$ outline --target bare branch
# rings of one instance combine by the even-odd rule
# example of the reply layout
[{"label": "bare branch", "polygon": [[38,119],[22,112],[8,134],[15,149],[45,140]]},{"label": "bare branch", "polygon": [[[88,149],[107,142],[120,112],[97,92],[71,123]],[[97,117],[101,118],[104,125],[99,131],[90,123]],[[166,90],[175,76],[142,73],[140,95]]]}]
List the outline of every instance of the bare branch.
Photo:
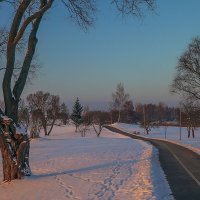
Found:
[{"label": "bare branch", "polygon": [[0,58],[2,54],[5,54],[6,50],[6,46],[8,38],[8,32],[7,32],[5,27],[2,27],[0,30]]},{"label": "bare branch", "polygon": [[[31,31],[29,36],[28,43],[28,48],[23,62],[22,69],[19,76],[17,81],[15,83],[13,90],[13,94],[14,94],[16,99],[19,99],[20,97],[26,82],[31,64],[35,51],[36,46],[37,42],[37,37],[36,37],[39,26],[41,22],[42,18],[44,14],[44,12],[33,22]],[[45,1],[41,0],[41,9],[44,7],[46,7]],[[51,2],[53,2],[52,0]]]},{"label": "bare branch", "polygon": [[18,31],[19,27],[21,23],[22,18],[27,8],[31,2],[31,0],[23,0],[20,4],[17,10],[11,26],[9,37],[9,38],[8,42],[12,44],[13,44],[14,41]]},{"label": "bare branch", "polygon": [[81,27],[85,29],[93,25],[94,21],[94,15],[97,9],[96,10],[95,0],[75,0],[77,1],[71,0],[61,0],[62,2],[68,10],[69,13],[71,18]]},{"label": "bare branch", "polygon": [[192,40],[192,42],[188,45],[187,49],[182,55],[179,60],[177,67],[176,66],[177,71],[176,75],[173,81],[171,88],[172,92],[178,93],[179,94],[185,97],[186,95],[188,99],[190,99],[199,100],[200,98],[200,37],[197,37]]},{"label": "bare branch", "polygon": [[143,9],[146,7],[151,10],[154,10],[155,8],[155,0],[112,0],[112,2],[111,3],[115,5],[117,9],[123,16],[130,15],[141,17],[143,16]]},{"label": "bare branch", "polygon": [[[29,72],[27,78],[27,83],[31,84],[33,79],[35,79],[37,77],[37,73],[42,66],[42,65],[39,61],[37,53],[35,53],[33,57],[32,61],[30,65]],[[21,59],[17,61],[16,60],[13,76],[15,83],[19,77],[20,73],[22,69],[22,64]],[[3,71],[3,68],[2,69]]]},{"label": "bare branch", "polygon": [[36,19],[39,18],[51,7],[54,0],[49,0],[47,4],[44,5],[46,6],[41,7],[41,9],[37,12],[36,12],[25,20],[22,25],[15,38],[14,42],[15,44],[18,43],[19,39],[20,40],[24,33],[28,25]]}]

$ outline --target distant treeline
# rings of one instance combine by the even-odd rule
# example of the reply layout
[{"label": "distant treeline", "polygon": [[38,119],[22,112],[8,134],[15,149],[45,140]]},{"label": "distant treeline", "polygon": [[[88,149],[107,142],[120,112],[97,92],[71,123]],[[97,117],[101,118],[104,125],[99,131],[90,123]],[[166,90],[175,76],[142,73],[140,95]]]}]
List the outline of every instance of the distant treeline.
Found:
[{"label": "distant treeline", "polygon": [[[154,104],[143,104],[139,103],[134,106],[132,101],[127,101],[124,105],[122,111],[121,109],[121,113],[120,122],[125,123],[142,123],[144,119],[144,114],[147,121],[148,120],[154,122],[176,122],[178,118],[179,120],[178,113],[179,115],[179,110],[178,108],[166,106],[164,103]],[[114,123],[118,121],[118,110],[113,109],[109,111],[88,111],[88,115],[92,115],[97,112],[101,113],[107,123]]]}]

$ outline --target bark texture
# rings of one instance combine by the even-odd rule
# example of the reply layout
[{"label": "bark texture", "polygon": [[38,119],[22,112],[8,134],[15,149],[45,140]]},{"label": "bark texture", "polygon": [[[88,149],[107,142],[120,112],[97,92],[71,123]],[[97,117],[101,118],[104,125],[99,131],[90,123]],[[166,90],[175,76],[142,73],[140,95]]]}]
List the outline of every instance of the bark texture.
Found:
[{"label": "bark texture", "polygon": [[11,119],[4,116],[2,117],[1,115],[0,120],[0,147],[2,156],[3,172],[3,181],[5,182],[10,181],[16,179],[20,179],[24,177],[26,175],[31,175],[31,171],[29,165],[29,154],[30,144],[29,140],[28,135],[23,132],[19,132],[20,128],[16,126]]}]

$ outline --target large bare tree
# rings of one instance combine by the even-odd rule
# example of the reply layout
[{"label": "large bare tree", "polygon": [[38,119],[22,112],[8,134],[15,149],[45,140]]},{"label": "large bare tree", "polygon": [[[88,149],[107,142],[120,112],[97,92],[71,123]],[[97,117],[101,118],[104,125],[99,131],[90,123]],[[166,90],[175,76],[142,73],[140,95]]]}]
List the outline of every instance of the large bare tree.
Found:
[{"label": "large bare tree", "polygon": [[[55,0],[25,0],[5,1],[1,0],[1,2],[8,2],[12,5],[14,5],[15,11],[14,17],[10,28],[9,33],[7,44],[6,61],[6,67],[4,76],[3,81],[3,90],[5,105],[5,114],[10,117],[17,123],[18,117],[18,104],[26,82],[38,40],[37,37],[37,33],[44,15],[48,11],[50,10]],[[96,0],[61,0],[60,2],[64,4],[71,18],[80,26],[86,29],[94,24],[94,16],[96,9]],[[155,5],[155,0],[112,0],[111,3],[115,5],[118,11],[124,15],[128,15],[141,16],[144,7],[148,7],[149,9],[153,9]],[[25,31],[28,36],[27,46],[27,50],[24,57],[19,75],[13,86],[12,81],[16,58],[16,47],[25,36]]]},{"label": "large bare tree", "polygon": [[[4,175],[4,180],[11,180],[17,178],[21,178],[25,173],[21,172],[25,170],[25,165],[29,162],[25,161],[28,155],[29,149],[29,143],[26,136],[16,134],[16,127],[12,129],[12,124],[17,123],[18,121],[18,109],[20,98],[25,86],[35,52],[38,41],[37,34],[45,14],[50,11],[52,6],[57,1],[53,0],[0,0],[1,5],[4,3],[9,3],[15,9],[13,18],[8,34],[6,45],[6,53],[5,57],[6,63],[4,68],[5,72],[3,78],[3,84],[2,84],[5,106],[5,115],[12,119],[12,122],[1,115],[0,139],[2,155],[3,159],[5,176]],[[95,17],[94,16],[96,9],[96,0],[59,0],[66,8],[71,18],[80,26],[86,29],[93,25]],[[154,0],[110,0],[116,7],[118,11],[124,15],[129,15],[140,16],[145,6],[150,9],[153,9],[155,4]],[[21,62],[20,70],[16,79],[14,81],[14,70],[17,62],[16,55],[17,47],[24,38],[27,39],[27,45],[24,57]],[[4,138],[8,132],[12,137],[8,138],[15,147],[10,151],[11,148]],[[17,168],[11,168],[19,165],[24,167],[23,169]],[[27,144],[23,146],[15,144]]]},{"label": "large bare tree", "polygon": [[178,63],[176,67],[176,74],[173,80],[173,82],[171,86],[171,91],[177,93],[183,97],[185,99],[189,99],[193,101],[199,101],[200,99],[200,37],[195,37],[188,46],[184,53],[180,56]]},{"label": "large bare tree", "polygon": [[[18,106],[22,92],[24,88],[32,61],[34,55],[37,42],[37,32],[44,14],[52,5],[53,1],[41,0],[39,8],[34,12],[24,18],[26,16],[26,12],[32,2],[31,0],[24,0],[20,1],[18,7],[16,8],[16,12],[10,29],[9,34],[7,45],[7,49],[6,58],[7,62],[6,64],[6,68],[3,80],[3,90],[5,106],[5,114],[11,118],[16,122],[18,121]],[[12,81],[15,64],[16,48],[17,45],[20,41],[25,33],[25,32],[29,25],[31,26],[29,35],[28,40],[28,44],[27,49],[22,66],[21,71],[13,87],[12,86]]]}]

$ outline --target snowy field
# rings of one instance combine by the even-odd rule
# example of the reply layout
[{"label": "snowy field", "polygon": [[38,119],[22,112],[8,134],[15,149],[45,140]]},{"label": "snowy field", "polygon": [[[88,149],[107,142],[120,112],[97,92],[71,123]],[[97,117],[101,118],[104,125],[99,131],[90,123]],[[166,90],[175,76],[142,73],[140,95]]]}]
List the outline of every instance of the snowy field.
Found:
[{"label": "snowy field", "polygon": [[181,129],[181,141],[180,138],[180,128],[178,127],[173,127],[171,126],[167,127],[166,132],[166,139],[165,136],[165,127],[163,126],[157,128],[153,128],[150,132],[149,135],[144,134],[144,129],[139,126],[140,125],[131,124],[115,123],[117,124],[113,124],[113,126],[120,129],[131,133],[136,132],[141,133],[138,135],[142,136],[152,138],[160,139],[170,141],[174,143],[176,143],[186,147],[194,151],[199,154],[200,154],[200,128],[197,128],[195,131],[195,138],[192,138],[192,135],[189,139],[187,136],[187,128],[183,127]]},{"label": "snowy field", "polygon": [[[33,175],[22,180],[16,180],[10,183],[0,184],[0,200],[62,200],[66,199],[77,200],[166,200],[174,199],[170,196],[171,192],[158,160],[158,153],[156,149],[147,143],[116,134],[105,129],[98,139],[92,130],[83,139],[79,133],[74,133],[74,127],[68,126],[64,127],[55,127],[51,135],[48,137],[40,136],[42,138],[31,140],[30,165],[32,169]],[[2,168],[0,168],[0,179],[2,179]]]}]

